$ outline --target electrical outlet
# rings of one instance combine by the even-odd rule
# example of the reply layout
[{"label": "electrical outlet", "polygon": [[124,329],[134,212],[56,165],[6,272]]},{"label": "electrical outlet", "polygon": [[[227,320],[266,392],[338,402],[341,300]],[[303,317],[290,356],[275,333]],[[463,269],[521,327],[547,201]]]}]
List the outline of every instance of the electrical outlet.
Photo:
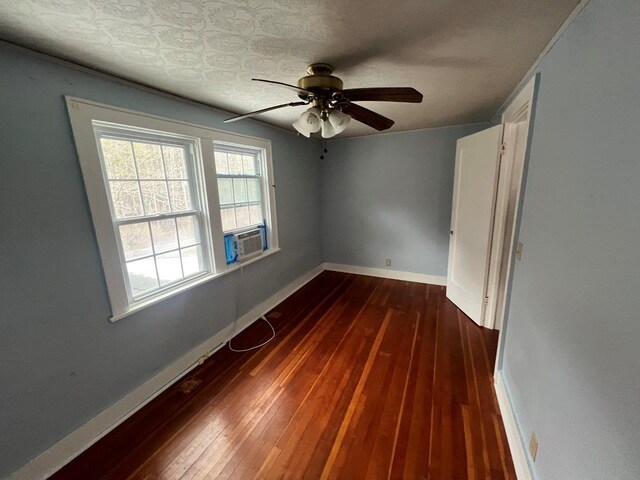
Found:
[{"label": "electrical outlet", "polygon": [[520,242],[518,242],[516,252],[516,258],[519,262],[522,258],[522,256],[523,244]]},{"label": "electrical outlet", "polygon": [[531,435],[529,445],[529,451],[533,462],[534,461],[535,462],[537,454],[538,448],[538,441],[537,436],[535,430]]},{"label": "electrical outlet", "polygon": [[386,259],[386,266],[389,267],[392,265],[391,260],[392,259]]}]

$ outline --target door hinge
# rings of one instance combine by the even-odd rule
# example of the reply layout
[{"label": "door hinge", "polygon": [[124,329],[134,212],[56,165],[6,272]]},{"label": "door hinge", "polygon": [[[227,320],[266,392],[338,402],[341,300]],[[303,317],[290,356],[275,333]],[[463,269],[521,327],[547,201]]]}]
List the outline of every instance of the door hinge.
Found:
[{"label": "door hinge", "polygon": [[500,154],[503,155],[506,153],[507,147],[505,143],[502,143],[500,149]]},{"label": "door hinge", "polygon": [[485,300],[484,301],[485,305],[488,305],[488,301],[489,297],[487,296],[485,296]]}]

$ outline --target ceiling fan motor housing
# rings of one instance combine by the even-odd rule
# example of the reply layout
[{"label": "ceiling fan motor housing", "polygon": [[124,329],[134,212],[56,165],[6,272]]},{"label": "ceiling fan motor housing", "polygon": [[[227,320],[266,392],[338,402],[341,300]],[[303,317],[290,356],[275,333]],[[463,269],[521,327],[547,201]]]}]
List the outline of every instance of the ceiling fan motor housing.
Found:
[{"label": "ceiling fan motor housing", "polygon": [[358,88],[343,90],[343,83],[341,79],[333,75],[333,67],[325,63],[314,63],[307,67],[308,75],[299,79],[296,86],[276,81],[254,78],[252,80],[282,87],[295,91],[302,101],[291,102],[262,109],[225,120],[225,122],[230,122],[286,107],[293,107],[307,105],[312,105],[293,125],[298,131],[308,137],[317,130],[313,131],[302,124],[303,117],[307,120],[313,116],[320,119],[323,138],[330,138],[344,129],[351,118],[367,125],[379,131],[388,129],[394,124],[393,120],[352,102],[373,101],[419,103],[423,100],[423,95],[412,87],[380,87]]},{"label": "ceiling fan motor housing", "polygon": [[[333,93],[343,89],[343,83],[341,79],[332,75],[333,67],[327,64],[311,64],[307,69],[307,71],[310,75],[303,77],[298,80],[298,87],[312,92],[319,97],[323,97],[330,98]],[[305,95],[301,94],[299,95],[302,97]]]}]

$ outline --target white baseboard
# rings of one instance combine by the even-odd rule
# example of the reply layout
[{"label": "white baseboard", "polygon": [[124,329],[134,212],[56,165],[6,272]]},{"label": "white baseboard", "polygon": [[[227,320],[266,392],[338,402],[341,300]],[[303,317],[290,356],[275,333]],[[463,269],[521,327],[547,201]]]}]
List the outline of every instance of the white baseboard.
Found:
[{"label": "white baseboard", "polygon": [[246,328],[323,271],[323,265],[319,265],[291,283],[238,319],[235,330],[233,323],[207,340],[136,389],[61,440],[10,476],[9,480],[30,480],[48,477],[64,466],[135,413],[183,376],[197,366],[200,359],[213,353],[226,344],[230,338]]},{"label": "white baseboard", "polygon": [[525,443],[517,423],[512,407],[509,395],[507,391],[501,371],[499,370],[494,383],[499,406],[501,413],[513,462],[518,480],[534,480],[528,463],[527,455],[524,447]]},{"label": "white baseboard", "polygon": [[356,266],[350,265],[330,263],[323,264],[325,270],[365,275],[391,279],[401,280],[442,286],[446,285],[446,277],[434,275],[409,272],[386,269]]}]

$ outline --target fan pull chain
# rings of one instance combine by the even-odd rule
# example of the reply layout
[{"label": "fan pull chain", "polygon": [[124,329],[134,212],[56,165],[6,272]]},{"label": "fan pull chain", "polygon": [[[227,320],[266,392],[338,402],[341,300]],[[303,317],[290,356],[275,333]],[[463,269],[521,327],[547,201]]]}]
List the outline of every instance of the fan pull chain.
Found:
[{"label": "fan pull chain", "polygon": [[324,160],[325,156],[324,154],[328,153],[328,149],[326,147],[326,141],[324,138],[321,142],[321,152],[320,159],[323,160]]}]

